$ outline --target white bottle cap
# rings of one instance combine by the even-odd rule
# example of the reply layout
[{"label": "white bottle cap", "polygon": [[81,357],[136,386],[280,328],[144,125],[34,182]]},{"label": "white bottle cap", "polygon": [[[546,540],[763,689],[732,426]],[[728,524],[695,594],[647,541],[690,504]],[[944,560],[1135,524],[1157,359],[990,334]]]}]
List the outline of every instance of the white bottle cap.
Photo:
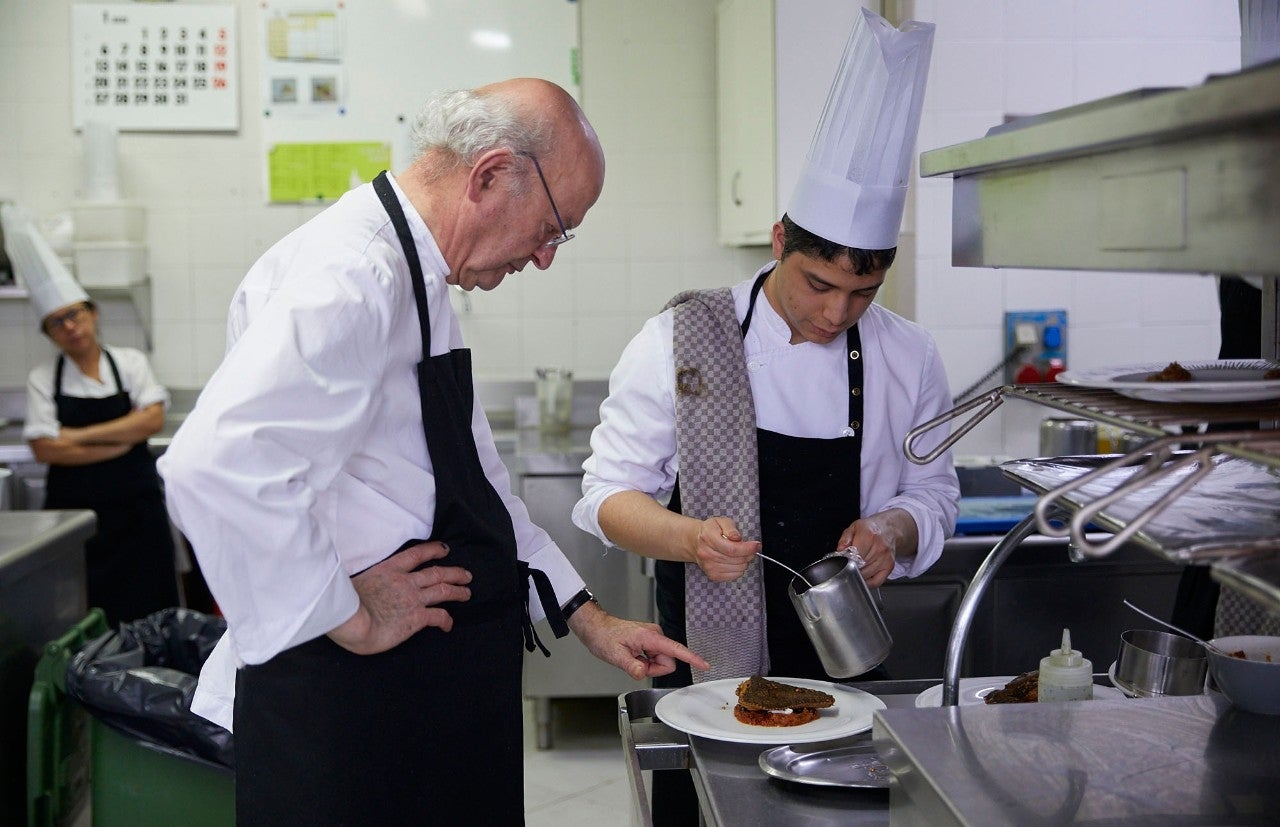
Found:
[{"label": "white bottle cap", "polygon": [[1039,677],[1041,685],[1050,684],[1060,686],[1084,686],[1092,683],[1092,663],[1083,657],[1081,652],[1072,648],[1069,629],[1064,629],[1060,648],[1052,651],[1049,655],[1041,660]]}]

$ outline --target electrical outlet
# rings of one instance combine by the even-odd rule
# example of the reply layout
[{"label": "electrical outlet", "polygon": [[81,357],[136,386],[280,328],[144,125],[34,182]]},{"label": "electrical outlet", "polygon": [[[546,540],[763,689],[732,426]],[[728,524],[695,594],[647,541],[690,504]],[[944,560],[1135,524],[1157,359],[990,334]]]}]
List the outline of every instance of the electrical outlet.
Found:
[{"label": "electrical outlet", "polygon": [[[1047,310],[1043,311],[1006,311],[1004,321],[1005,380],[1009,383],[1025,383],[1051,381],[1056,375],[1066,369],[1067,349],[1067,310]],[[1021,351],[1015,356],[1011,355],[1020,347]]]}]

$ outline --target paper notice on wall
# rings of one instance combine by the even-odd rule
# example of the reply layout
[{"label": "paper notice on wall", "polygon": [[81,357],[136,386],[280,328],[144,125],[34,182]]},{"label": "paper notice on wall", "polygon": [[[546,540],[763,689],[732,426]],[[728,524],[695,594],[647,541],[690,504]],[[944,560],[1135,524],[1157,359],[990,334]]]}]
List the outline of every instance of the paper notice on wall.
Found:
[{"label": "paper notice on wall", "polygon": [[335,200],[354,186],[367,182],[391,165],[391,144],[375,142],[326,142],[322,143],[277,143],[268,150],[268,190],[270,203],[291,203]]},{"label": "paper notice on wall", "polygon": [[315,0],[263,0],[260,5],[260,19],[263,51],[261,69],[264,117],[273,118],[308,118],[346,115],[346,99],[343,46],[345,22],[345,4]]}]

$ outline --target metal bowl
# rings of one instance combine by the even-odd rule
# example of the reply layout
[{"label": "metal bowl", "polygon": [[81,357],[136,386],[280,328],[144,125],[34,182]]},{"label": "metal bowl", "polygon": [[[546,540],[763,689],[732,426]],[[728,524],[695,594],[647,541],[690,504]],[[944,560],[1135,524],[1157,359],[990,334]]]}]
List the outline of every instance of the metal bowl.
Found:
[{"label": "metal bowl", "polygon": [[[1280,637],[1258,636],[1228,636],[1209,641],[1229,655],[1224,656],[1210,650],[1208,654],[1213,680],[1219,690],[1236,706],[1247,711],[1271,715],[1280,715]],[[1230,657],[1235,652],[1243,652],[1246,658]]]},{"label": "metal bowl", "polygon": [[1203,647],[1187,638],[1166,631],[1144,630],[1126,630],[1121,636],[1122,640],[1114,672],[1114,681],[1121,690],[1140,697],[1177,696],[1203,694],[1209,660]]}]

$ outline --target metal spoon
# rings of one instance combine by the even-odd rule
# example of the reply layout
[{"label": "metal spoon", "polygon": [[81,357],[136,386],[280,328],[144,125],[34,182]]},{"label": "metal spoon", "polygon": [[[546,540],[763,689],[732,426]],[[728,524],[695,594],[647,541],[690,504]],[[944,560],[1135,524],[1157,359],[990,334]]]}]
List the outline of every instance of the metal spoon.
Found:
[{"label": "metal spoon", "polygon": [[785,569],[790,572],[805,583],[809,588],[813,588],[813,584],[809,581],[801,574],[787,565],[760,552],[756,552],[758,556]]},{"label": "metal spoon", "polygon": [[1129,608],[1149,619],[1178,633],[1192,640],[1206,648],[1215,652],[1224,657],[1228,657],[1228,654],[1216,646],[1180,628],[1149,613],[1139,608],[1126,599],[1122,602]]}]

